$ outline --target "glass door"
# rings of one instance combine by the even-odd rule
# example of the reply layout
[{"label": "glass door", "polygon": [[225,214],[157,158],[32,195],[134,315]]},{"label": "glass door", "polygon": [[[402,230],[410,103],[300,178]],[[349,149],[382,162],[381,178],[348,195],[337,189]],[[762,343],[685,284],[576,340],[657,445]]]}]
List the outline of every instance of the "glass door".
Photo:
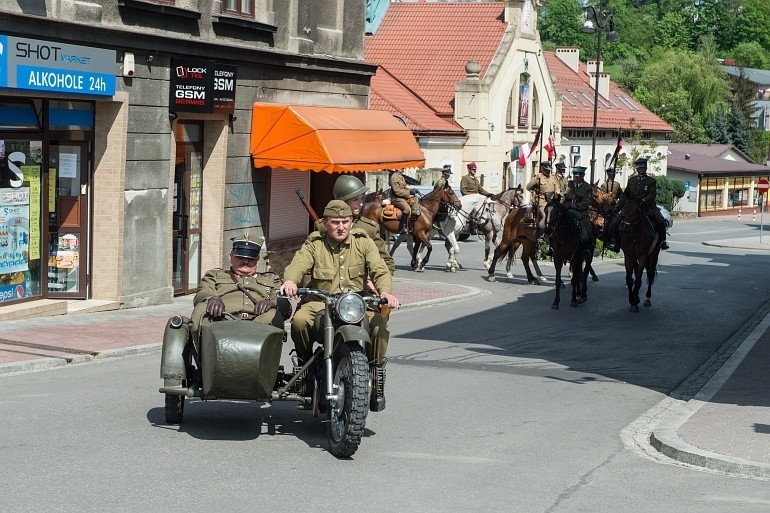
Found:
[{"label": "glass door", "polygon": [[200,271],[202,176],[202,123],[183,123],[179,122],[176,131],[176,160],[173,196],[173,260],[172,279],[175,295],[183,295],[195,292],[200,285],[201,269]]},{"label": "glass door", "polygon": [[88,143],[81,142],[71,143],[51,143],[49,150],[48,184],[48,224],[49,228],[48,241],[48,296],[55,298],[83,299],[87,297],[88,244],[89,196]]}]

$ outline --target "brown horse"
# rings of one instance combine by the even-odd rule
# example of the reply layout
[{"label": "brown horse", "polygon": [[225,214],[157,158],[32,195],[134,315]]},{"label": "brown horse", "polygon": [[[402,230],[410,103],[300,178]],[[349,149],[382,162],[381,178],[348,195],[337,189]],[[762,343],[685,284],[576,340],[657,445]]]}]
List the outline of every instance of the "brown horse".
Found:
[{"label": "brown horse", "polygon": [[[535,284],[545,280],[536,259],[538,243],[537,236],[537,226],[527,215],[527,208],[521,204],[521,196],[515,195],[517,206],[511,209],[505,216],[502,221],[501,241],[495,249],[490,263],[487,267],[488,271],[488,280],[494,283],[496,262],[502,257],[507,254],[509,258],[507,269],[510,278],[510,271],[511,259],[516,250],[521,246],[522,250],[521,258],[525,269],[528,283]],[[539,278],[534,276],[529,266],[531,260]]]},{"label": "brown horse", "polygon": [[587,243],[582,242],[580,234],[581,230],[576,221],[572,218],[566,205],[562,204],[560,195],[554,195],[546,207],[546,234],[550,235],[556,278],[556,293],[551,309],[558,309],[560,301],[560,291],[562,287],[561,270],[564,262],[568,262],[571,275],[572,295],[570,306],[575,307],[587,300],[587,279],[590,273],[593,251],[595,243],[593,239]]},{"label": "brown horse", "polygon": [[620,229],[621,235],[621,248],[623,252],[626,272],[626,284],[628,289],[630,306],[629,311],[638,312],[640,299],[639,295],[643,272],[647,272],[647,288],[644,306],[651,306],[651,290],[656,274],[656,270],[660,249],[660,240],[657,229],[653,226],[652,222],[643,211],[640,202],[629,200],[625,203]]},{"label": "brown horse", "polygon": [[[444,188],[432,191],[419,199],[420,209],[420,215],[415,219],[409,219],[407,234],[399,233],[400,225],[400,215],[391,218],[383,217],[383,207],[381,201],[368,204],[364,211],[364,216],[375,221],[388,232],[399,234],[390,251],[391,256],[406,236],[411,238],[414,243],[410,251],[412,256],[411,265],[412,269],[419,272],[423,270],[429,259],[432,248],[430,241],[434,218],[441,205],[447,205],[458,209],[463,206],[448,183]],[[423,245],[427,248],[424,258],[418,259],[418,255]]]}]

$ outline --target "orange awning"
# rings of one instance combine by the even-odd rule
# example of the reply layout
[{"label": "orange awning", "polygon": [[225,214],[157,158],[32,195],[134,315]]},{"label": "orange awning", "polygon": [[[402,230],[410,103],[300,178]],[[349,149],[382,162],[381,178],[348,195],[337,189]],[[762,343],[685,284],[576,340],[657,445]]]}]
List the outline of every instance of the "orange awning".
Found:
[{"label": "orange awning", "polygon": [[425,159],[410,129],[401,124],[388,112],[375,110],[255,103],[253,109],[250,151],[255,167],[268,167],[292,170],[338,172],[352,172],[423,167]]}]

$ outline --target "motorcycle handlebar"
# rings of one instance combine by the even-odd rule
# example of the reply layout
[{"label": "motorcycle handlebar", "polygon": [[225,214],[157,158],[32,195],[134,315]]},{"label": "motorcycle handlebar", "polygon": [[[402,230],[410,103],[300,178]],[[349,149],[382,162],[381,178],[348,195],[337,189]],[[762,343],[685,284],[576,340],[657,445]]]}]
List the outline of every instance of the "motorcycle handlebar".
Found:
[{"label": "motorcycle handlebar", "polygon": [[[297,293],[298,296],[315,295],[330,301],[334,301],[342,294],[337,294],[322,290],[313,288],[299,287]],[[388,300],[384,297],[362,293],[359,293],[365,303],[376,305],[384,305],[388,304]],[[279,295],[279,298],[288,298],[291,296]]]}]

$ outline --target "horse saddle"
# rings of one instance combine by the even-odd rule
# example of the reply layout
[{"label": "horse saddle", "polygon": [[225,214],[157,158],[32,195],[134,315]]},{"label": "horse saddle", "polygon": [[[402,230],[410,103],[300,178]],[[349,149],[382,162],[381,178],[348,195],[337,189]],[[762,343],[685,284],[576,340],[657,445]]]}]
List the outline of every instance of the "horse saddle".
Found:
[{"label": "horse saddle", "polygon": [[524,224],[530,225],[534,225],[537,223],[536,216],[536,210],[531,206],[527,207],[524,213],[523,220]]},{"label": "horse saddle", "polygon": [[382,217],[383,221],[387,221],[398,220],[402,217],[403,214],[401,210],[392,204],[388,204],[383,206],[382,211]]}]

